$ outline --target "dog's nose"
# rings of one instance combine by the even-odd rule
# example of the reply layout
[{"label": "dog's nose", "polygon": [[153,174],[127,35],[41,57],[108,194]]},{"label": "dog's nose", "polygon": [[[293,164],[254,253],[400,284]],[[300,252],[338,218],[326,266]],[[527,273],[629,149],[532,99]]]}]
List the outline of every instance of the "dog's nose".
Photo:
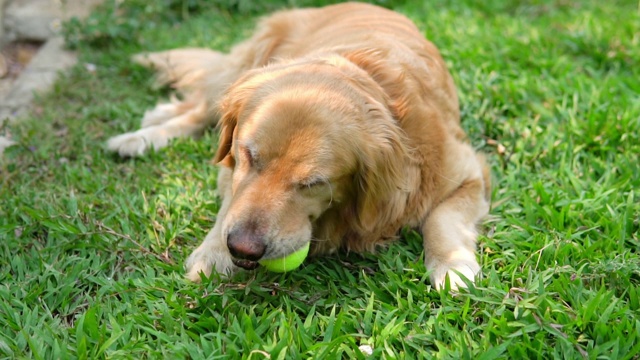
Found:
[{"label": "dog's nose", "polygon": [[264,242],[263,237],[249,231],[234,230],[229,233],[227,239],[227,245],[231,253],[235,258],[256,261],[262,258],[266,250],[266,246]]}]

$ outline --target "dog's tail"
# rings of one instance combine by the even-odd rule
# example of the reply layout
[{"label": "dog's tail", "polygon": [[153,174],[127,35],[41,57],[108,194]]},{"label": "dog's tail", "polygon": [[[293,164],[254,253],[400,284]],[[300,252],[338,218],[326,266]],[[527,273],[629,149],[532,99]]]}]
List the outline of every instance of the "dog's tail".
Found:
[{"label": "dog's tail", "polygon": [[159,52],[143,53],[137,54],[132,57],[133,61],[144,66],[151,68],[157,71],[157,75],[156,84],[159,86],[170,85],[180,90],[187,90],[200,87],[204,77],[211,73],[212,68],[214,68],[225,61],[225,54],[208,49],[198,48],[184,48]]}]

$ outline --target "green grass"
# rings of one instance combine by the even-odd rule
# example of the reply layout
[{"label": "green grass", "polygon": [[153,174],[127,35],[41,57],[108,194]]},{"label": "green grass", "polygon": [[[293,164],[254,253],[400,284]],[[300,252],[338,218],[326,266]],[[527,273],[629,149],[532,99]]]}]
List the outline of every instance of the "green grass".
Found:
[{"label": "green grass", "polygon": [[101,9],[88,21],[68,24],[67,38],[80,54],[81,62],[58,81],[51,92],[40,97],[30,115],[9,127],[20,144],[7,150],[0,164],[0,358],[64,359],[69,358],[245,358],[249,359],[364,358],[357,347],[367,343],[375,349],[372,358],[407,359],[423,358],[480,359],[510,358],[640,358],[640,241],[639,237],[640,195],[640,11],[638,1],[467,1],[381,2],[411,17],[442,50],[459,88],[464,124],[475,146],[488,154],[494,173],[493,208],[478,245],[483,276],[474,287],[455,295],[436,291],[429,285],[418,234],[405,230],[402,240],[376,256],[339,255],[307,261],[300,271],[282,275],[260,271],[243,273],[230,281],[193,284],[183,280],[182,262],[213,224],[219,204],[213,195],[216,169],[210,164],[215,133],[199,141],[185,140],[141,159],[121,160],[103,150],[107,137],[137,128],[144,110],[169,93],[152,89],[151,72],[128,63],[131,53],[181,46],[208,46],[226,48],[249,33],[256,13],[277,7],[278,2],[218,1],[218,7],[192,0],[155,2],[137,0]]}]

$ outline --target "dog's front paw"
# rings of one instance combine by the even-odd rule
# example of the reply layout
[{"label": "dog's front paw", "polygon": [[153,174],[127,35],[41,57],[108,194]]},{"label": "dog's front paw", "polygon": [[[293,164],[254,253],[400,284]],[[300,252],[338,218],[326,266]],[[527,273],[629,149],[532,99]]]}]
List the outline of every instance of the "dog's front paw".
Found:
[{"label": "dog's front paw", "polygon": [[133,157],[142,155],[151,148],[158,149],[167,146],[169,138],[163,135],[162,130],[151,127],[149,128],[145,128],[135,132],[127,133],[110,138],[107,143],[107,148],[111,151],[116,152],[123,157]]},{"label": "dog's front paw", "polygon": [[201,278],[201,273],[208,277],[214,271],[224,277],[230,276],[237,271],[238,268],[233,263],[229,254],[212,251],[213,250],[201,246],[194,251],[188,258],[185,263],[186,273],[186,278],[195,282],[200,282]]},{"label": "dog's front paw", "polygon": [[467,286],[463,280],[465,278],[473,283],[476,274],[480,271],[480,267],[476,261],[472,260],[473,261],[460,261],[453,263],[446,263],[438,264],[433,267],[430,277],[432,285],[436,287],[436,289],[442,289],[445,285],[446,279],[448,276],[451,290],[456,290],[459,288],[466,288]]}]

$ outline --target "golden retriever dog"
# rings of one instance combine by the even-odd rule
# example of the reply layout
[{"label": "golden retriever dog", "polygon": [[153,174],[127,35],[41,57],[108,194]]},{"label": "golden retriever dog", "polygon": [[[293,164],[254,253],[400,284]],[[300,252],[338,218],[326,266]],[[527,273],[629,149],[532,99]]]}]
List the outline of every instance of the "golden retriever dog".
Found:
[{"label": "golden retriever dog", "polygon": [[264,19],[251,38],[234,47],[228,54],[205,49],[181,49],[138,55],[134,60],[158,70],[160,82],[171,83],[183,96],[146,112],[140,130],[110,138],[107,148],[124,156],[139,156],[151,148],[163,148],[173,138],[197,136],[217,122],[221,135],[214,161],[220,165],[218,187],[222,202],[214,227],[186,262],[187,277],[195,282],[214,271],[222,275],[257,267],[259,260],[284,257],[311,242],[311,256],[339,251],[373,251],[376,246],[397,238],[401,227],[419,228],[424,240],[424,261],[433,285],[440,289],[448,276],[452,287],[464,286],[463,277],[472,281],[480,269],[475,252],[478,223],[489,210],[489,172],[482,157],[473,150],[460,126],[459,103],[453,81],[438,51],[407,17],[385,9],[361,3],[346,3],[315,9],[300,9],[278,12]]}]

